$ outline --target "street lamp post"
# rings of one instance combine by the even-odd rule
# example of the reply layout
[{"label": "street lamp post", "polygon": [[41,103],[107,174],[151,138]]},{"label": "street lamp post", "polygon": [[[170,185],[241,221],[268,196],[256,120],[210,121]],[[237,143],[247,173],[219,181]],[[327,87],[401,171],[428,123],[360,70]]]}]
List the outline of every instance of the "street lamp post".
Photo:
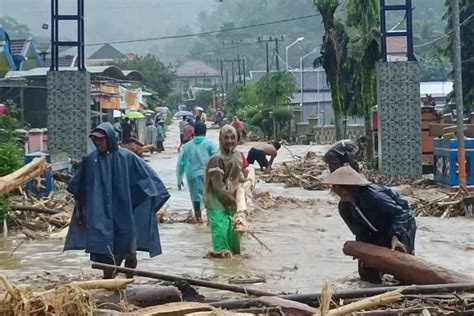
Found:
[{"label": "street lamp post", "polygon": [[288,59],[288,52],[289,48],[290,48],[299,42],[304,40],[304,37],[300,37],[297,39],[292,43],[286,47],[286,61],[285,59],[286,64],[286,68],[287,72],[289,70]]}]

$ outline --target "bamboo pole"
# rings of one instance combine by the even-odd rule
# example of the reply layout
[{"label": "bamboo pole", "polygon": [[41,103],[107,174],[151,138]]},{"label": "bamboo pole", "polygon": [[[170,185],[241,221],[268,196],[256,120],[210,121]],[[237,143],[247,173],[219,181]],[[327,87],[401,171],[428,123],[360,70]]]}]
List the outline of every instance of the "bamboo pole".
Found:
[{"label": "bamboo pole", "polygon": [[[396,289],[401,289],[401,293],[405,295],[430,294],[460,292],[474,292],[474,283],[455,283],[451,284],[420,285],[407,287],[400,286],[398,287],[381,287],[362,289],[335,291],[332,294],[332,300],[345,299],[350,299],[367,297],[395,290]],[[239,309],[255,307],[258,301],[254,299],[245,299],[243,300],[227,300],[211,303],[212,306],[227,309]],[[311,304],[321,298],[321,292],[318,293],[282,295],[277,296],[289,300],[291,300]]]},{"label": "bamboo pole", "polygon": [[92,266],[93,269],[107,270],[113,270],[117,272],[146,277],[156,279],[173,282],[180,281],[184,281],[191,285],[203,287],[223,290],[250,295],[257,296],[274,296],[275,294],[263,291],[241,287],[239,286],[223,284],[201,280],[170,275],[126,268],[117,266],[99,263],[93,263]]}]

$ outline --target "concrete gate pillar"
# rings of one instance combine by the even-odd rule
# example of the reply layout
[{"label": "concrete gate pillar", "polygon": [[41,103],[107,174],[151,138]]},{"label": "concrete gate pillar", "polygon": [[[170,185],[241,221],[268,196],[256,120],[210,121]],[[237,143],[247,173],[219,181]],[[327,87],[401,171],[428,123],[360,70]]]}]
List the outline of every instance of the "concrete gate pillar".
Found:
[{"label": "concrete gate pillar", "polygon": [[81,159],[88,151],[88,136],[90,132],[91,124],[91,115],[90,104],[91,100],[90,89],[90,74],[85,71],[49,71],[47,78],[47,83],[48,93],[47,97],[48,115],[48,147],[51,152],[67,153],[70,158],[75,159]]},{"label": "concrete gate pillar", "polygon": [[399,62],[382,62],[377,65],[377,89],[379,125],[378,134],[379,168],[382,173],[391,176],[412,176],[416,177],[422,175],[422,153],[421,130],[421,113],[418,63],[413,61],[401,61]]}]

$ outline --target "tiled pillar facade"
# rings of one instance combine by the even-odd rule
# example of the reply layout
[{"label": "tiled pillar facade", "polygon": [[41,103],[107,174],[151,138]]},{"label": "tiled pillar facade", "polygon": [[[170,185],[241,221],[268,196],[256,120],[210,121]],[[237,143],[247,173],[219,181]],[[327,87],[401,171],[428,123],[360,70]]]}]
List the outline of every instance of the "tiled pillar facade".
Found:
[{"label": "tiled pillar facade", "polygon": [[379,154],[379,167],[382,173],[392,176],[421,176],[422,172],[421,114],[419,79],[419,70],[417,62],[382,62],[377,65],[377,85],[379,128],[378,136]]},{"label": "tiled pillar facade", "polygon": [[80,159],[87,154],[88,142],[88,136],[90,132],[91,119],[90,106],[91,99],[90,94],[90,76],[88,72],[82,71],[56,71],[48,73],[47,81],[48,95],[48,147],[51,152],[65,152],[73,159]]}]

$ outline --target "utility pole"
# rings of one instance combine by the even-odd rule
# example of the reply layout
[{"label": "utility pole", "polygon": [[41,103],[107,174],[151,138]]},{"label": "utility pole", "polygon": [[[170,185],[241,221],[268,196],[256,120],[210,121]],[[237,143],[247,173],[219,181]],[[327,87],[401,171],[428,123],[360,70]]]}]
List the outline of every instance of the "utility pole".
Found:
[{"label": "utility pole", "polygon": [[239,81],[240,85],[242,83],[241,68],[241,64],[240,60],[241,62],[240,56],[241,55],[237,54],[237,59],[238,69]]},{"label": "utility pole", "polygon": [[454,85],[456,101],[457,131],[458,160],[459,178],[459,183],[460,187],[466,188],[466,176],[465,153],[464,137],[463,106],[462,82],[461,59],[460,17],[459,0],[451,0],[452,6],[453,47],[454,73]]},{"label": "utility pole", "polygon": [[277,38],[275,38],[275,50],[276,66],[278,72],[280,70],[279,59],[279,47],[278,43],[279,39]]},{"label": "utility pole", "polygon": [[274,38],[270,36],[268,39],[263,39],[260,37],[258,37],[258,41],[256,42],[260,43],[265,42],[266,46],[266,71],[269,72],[270,72],[269,58],[269,47],[268,45],[270,42],[275,43],[275,47],[276,61],[277,70],[279,70],[279,62],[278,58],[279,46],[278,46],[279,41],[283,41],[284,39],[284,37],[282,36],[278,38]]},{"label": "utility pole", "polygon": [[246,63],[245,58],[242,59],[243,65],[243,83],[245,87],[246,84]]},{"label": "utility pole", "polygon": [[220,60],[220,67],[221,85],[221,106],[225,105],[224,104],[224,99],[226,94],[224,80],[224,61],[222,60]]},{"label": "utility pole", "polygon": [[266,44],[266,71],[268,74],[269,70],[269,51],[268,42],[264,43]]},{"label": "utility pole", "polygon": [[232,84],[235,84],[235,73],[234,64],[234,60],[231,61],[232,69]]}]

